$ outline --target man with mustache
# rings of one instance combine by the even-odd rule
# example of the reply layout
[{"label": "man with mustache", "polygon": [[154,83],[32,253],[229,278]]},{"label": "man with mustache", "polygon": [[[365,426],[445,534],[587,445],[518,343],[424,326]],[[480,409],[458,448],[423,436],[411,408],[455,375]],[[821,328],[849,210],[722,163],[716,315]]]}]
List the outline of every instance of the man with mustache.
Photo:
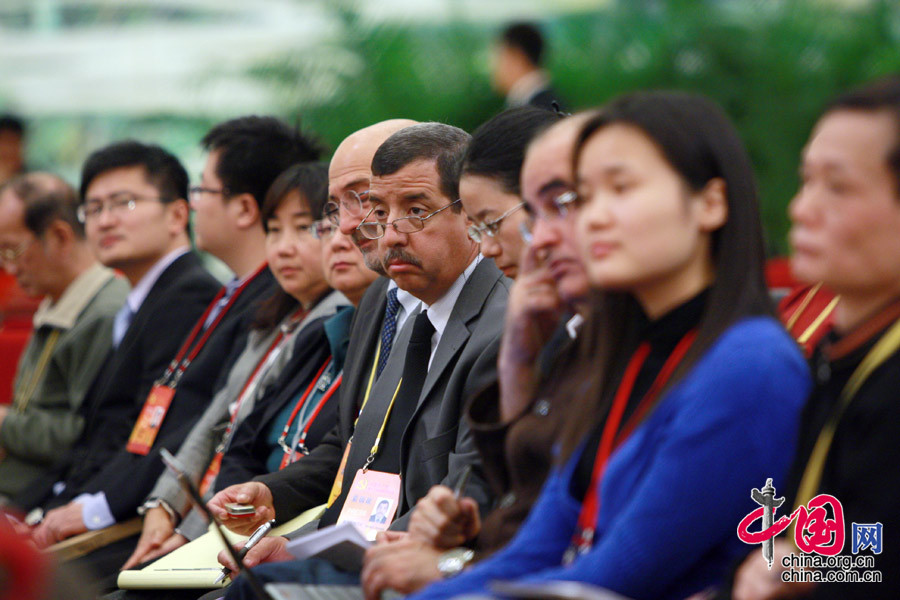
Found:
[{"label": "man with mustache", "polygon": [[[337,494],[319,522],[320,527],[338,522],[355,474],[368,464],[368,471],[400,476],[397,518],[390,528],[404,530],[412,507],[435,484],[455,485],[466,465],[478,461],[467,426],[460,421],[463,403],[471,393],[495,380],[497,354],[509,284],[491,261],[482,261],[476,244],[467,237],[467,220],[458,203],[458,164],[470,136],[456,128],[434,122],[407,126],[388,138],[378,149],[372,160],[372,179],[367,199],[372,213],[356,230],[364,237],[378,242],[374,249],[387,275],[403,290],[421,302],[396,328],[396,341],[385,363],[380,366],[378,319],[366,319],[366,306],[371,310],[373,296],[383,306],[385,283],[374,283],[361,304],[349,346],[360,348],[365,380],[372,381],[370,393],[353,399],[360,418],[353,428],[354,411],[346,416],[348,401],[342,388],[341,428],[346,445],[345,465],[334,486]],[[257,514],[241,530],[246,531],[263,519],[275,517],[281,522],[327,499],[323,496],[309,497],[313,453],[292,467],[253,483],[224,490],[210,504],[213,511],[224,518],[224,502],[248,502],[257,506]],[[268,565],[256,570],[263,579],[326,583],[358,583],[360,573],[344,572],[323,561],[311,560],[280,565]],[[245,559],[249,567],[265,561],[289,559],[283,539],[272,538],[254,548]],[[486,484],[477,472],[471,479],[466,492],[484,508],[490,500]],[[239,577],[227,597],[249,597],[250,591]],[[338,465],[331,461],[330,474],[335,477]]]}]

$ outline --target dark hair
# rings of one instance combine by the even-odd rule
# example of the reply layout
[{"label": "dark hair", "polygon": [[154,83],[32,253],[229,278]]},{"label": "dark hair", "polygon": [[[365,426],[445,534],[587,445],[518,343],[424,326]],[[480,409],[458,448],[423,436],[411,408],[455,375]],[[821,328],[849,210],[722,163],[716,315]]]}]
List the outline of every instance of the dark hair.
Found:
[{"label": "dark hair", "polygon": [[[261,219],[264,230],[268,231],[268,221],[291,192],[297,191],[308,207],[314,221],[322,219],[322,210],[327,199],[328,187],[328,166],[324,163],[299,163],[291,166],[277,177],[267,192],[261,210]],[[272,295],[260,303],[252,325],[255,330],[270,330],[275,327],[298,307],[298,301],[277,285]]]},{"label": "dark hair", "polygon": [[524,54],[533,65],[540,66],[542,61],[544,50],[544,42],[543,37],[537,25],[527,22],[519,22],[508,25],[502,32],[500,38],[504,44],[519,50]]},{"label": "dark hair", "polygon": [[143,167],[147,181],[157,188],[162,200],[170,202],[179,199],[188,200],[188,176],[184,167],[175,156],[159,146],[146,144],[133,140],[126,140],[111,144],[92,153],[86,160],[82,169],[80,189],[80,200],[84,203],[87,190],[93,180],[100,175],[113,169],[138,166]]},{"label": "dark hair", "polygon": [[895,126],[895,140],[885,159],[894,179],[897,193],[900,194],[900,76],[893,75],[872,82],[837,97],[828,104],[824,112],[823,117],[832,112],[843,110],[871,112],[885,111],[892,116]]},{"label": "dark hair", "polygon": [[[461,172],[462,160],[472,136],[457,127],[435,122],[427,122],[408,126],[396,132],[384,141],[374,154],[372,162],[372,174],[379,177],[392,174],[417,160],[435,160],[440,182],[440,189],[449,200],[456,200],[459,196],[459,180]],[[456,204],[450,209],[457,213],[461,211],[460,205]]]},{"label": "dark hair", "polygon": [[23,119],[11,113],[6,113],[1,115],[0,116],[0,131],[11,131],[21,136],[25,136],[26,128]]},{"label": "dark hair", "polygon": [[245,193],[251,194],[261,208],[267,191],[278,175],[295,163],[319,160],[322,150],[313,136],[304,134],[273,117],[262,116],[247,116],[227,121],[217,125],[206,134],[201,143],[205,149],[219,153],[216,172],[229,196]]},{"label": "dark hair", "polygon": [[[713,179],[723,179],[727,196],[727,221],[711,235],[711,252],[715,273],[693,345],[667,384],[666,390],[676,385],[725,330],[741,318],[752,315],[772,315],[772,309],[763,275],[764,247],[755,180],[750,161],[737,133],[721,109],[705,97],[677,92],[645,92],[623,96],[611,102],[585,123],[576,141],[573,163],[577,165],[587,141],[600,130],[613,124],[623,124],[636,128],[653,141],[667,161],[692,191],[700,191]],[[608,407],[616,373],[627,356],[627,350],[637,344],[639,304],[629,292],[594,291],[592,312],[585,326],[576,380],[565,393],[585,399],[573,405],[561,438],[563,458],[568,457]]]},{"label": "dark hair", "polygon": [[491,118],[476,129],[468,146],[463,163],[462,174],[477,175],[497,180],[505,191],[511,194],[520,195],[520,175],[526,149],[531,140],[542,131],[563,118],[560,114],[531,106],[524,106],[506,110]]},{"label": "dark hair", "polygon": [[29,173],[12,178],[6,185],[24,206],[24,225],[37,237],[41,237],[53,221],[59,220],[68,224],[78,239],[84,239],[84,227],[77,217],[78,198],[73,187],[58,176],[48,173]]}]

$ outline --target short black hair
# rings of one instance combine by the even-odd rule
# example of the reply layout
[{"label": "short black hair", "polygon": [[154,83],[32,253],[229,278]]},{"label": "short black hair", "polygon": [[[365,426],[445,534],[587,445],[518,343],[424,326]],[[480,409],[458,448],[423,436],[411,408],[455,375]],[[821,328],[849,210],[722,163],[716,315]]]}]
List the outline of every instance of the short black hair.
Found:
[{"label": "short black hair", "polygon": [[287,195],[293,191],[298,191],[307,204],[313,220],[320,220],[323,215],[324,204],[327,200],[328,188],[328,164],[319,162],[307,162],[293,165],[278,176],[272,184],[269,189],[261,209],[263,228],[267,229],[266,221],[272,217]]},{"label": "short black hair", "polygon": [[24,206],[24,225],[39,239],[46,231],[52,222],[59,220],[68,224],[78,239],[84,239],[84,226],[77,217],[78,197],[73,187],[56,175],[36,172],[17,176],[9,181],[2,189],[9,189]]},{"label": "short black hair", "polygon": [[293,164],[318,160],[323,150],[315,138],[289,126],[277,118],[268,116],[246,116],[220,123],[207,133],[201,142],[206,150],[219,152],[216,173],[229,196],[244,193],[250,193],[261,208],[269,187],[278,176]]},{"label": "short black hair", "polygon": [[545,46],[543,37],[537,25],[529,22],[517,22],[509,25],[502,32],[500,38],[505,45],[518,49],[524,54],[533,65],[540,66],[543,58]]},{"label": "short black hair", "polygon": [[531,140],[542,131],[562,119],[561,114],[532,106],[524,106],[506,110],[493,117],[477,128],[467,149],[461,173],[483,176],[497,181],[505,191],[511,194],[520,195],[520,175],[526,149]]},{"label": "short black hair", "polygon": [[20,136],[24,136],[26,131],[25,121],[19,116],[9,113],[0,114],[0,131],[11,131],[18,134]]},{"label": "short black hair", "polygon": [[828,104],[824,112],[823,117],[833,112],[843,110],[870,112],[879,112],[883,111],[891,115],[894,121],[895,139],[892,147],[885,158],[893,176],[897,194],[900,195],[900,75],[892,75],[874,81],[837,97]]},{"label": "short black hair", "polygon": [[[373,157],[371,169],[373,176],[382,176],[389,175],[418,160],[434,160],[440,181],[439,186],[444,195],[452,201],[459,198],[459,181],[463,158],[471,137],[468,133],[454,126],[433,122],[427,122],[408,126],[394,133],[378,148]],[[458,212],[462,209],[457,203],[451,210]]]},{"label": "short black hair", "polygon": [[142,143],[135,140],[125,140],[114,143],[95,151],[87,158],[82,169],[80,192],[81,201],[84,202],[87,190],[93,180],[100,175],[113,169],[138,166],[144,169],[146,178],[158,191],[162,200],[169,202],[179,199],[188,200],[188,174],[178,158],[160,146]]}]

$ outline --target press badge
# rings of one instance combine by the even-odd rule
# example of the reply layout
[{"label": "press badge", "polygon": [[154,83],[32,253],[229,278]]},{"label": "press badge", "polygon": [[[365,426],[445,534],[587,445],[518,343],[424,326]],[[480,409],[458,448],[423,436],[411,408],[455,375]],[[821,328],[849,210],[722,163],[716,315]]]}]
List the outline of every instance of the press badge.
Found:
[{"label": "press badge", "polygon": [[148,454],[157,436],[175,393],[175,388],[158,384],[153,386],[138,418],[129,439],[126,449],[133,454],[144,455]]},{"label": "press badge", "polygon": [[398,474],[359,469],[356,473],[337,523],[350,522],[357,526],[369,540],[374,540],[377,532],[386,530],[392,522],[397,509],[400,492],[401,479]]}]

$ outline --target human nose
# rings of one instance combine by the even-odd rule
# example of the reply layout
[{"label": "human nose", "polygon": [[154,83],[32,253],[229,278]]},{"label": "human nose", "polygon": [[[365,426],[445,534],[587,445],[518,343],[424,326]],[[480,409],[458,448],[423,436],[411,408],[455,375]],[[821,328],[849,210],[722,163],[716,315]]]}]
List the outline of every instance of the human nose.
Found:
[{"label": "human nose", "polygon": [[804,185],[798,190],[797,194],[793,197],[788,206],[788,215],[793,224],[808,224],[815,220],[818,213],[817,206],[817,200],[815,191],[809,186]]},{"label": "human nose", "polygon": [[404,245],[408,242],[408,234],[399,232],[395,226],[393,221],[392,221],[385,224],[385,231],[381,242],[390,247]]},{"label": "human nose", "polygon": [[481,254],[486,257],[491,258],[495,258],[501,254],[501,248],[499,243],[493,237],[483,234],[481,238]]},{"label": "human nose", "polygon": [[100,212],[96,215],[95,220],[98,227],[105,228],[115,224],[118,220],[118,211],[114,210],[112,204],[102,204],[100,207]]}]

